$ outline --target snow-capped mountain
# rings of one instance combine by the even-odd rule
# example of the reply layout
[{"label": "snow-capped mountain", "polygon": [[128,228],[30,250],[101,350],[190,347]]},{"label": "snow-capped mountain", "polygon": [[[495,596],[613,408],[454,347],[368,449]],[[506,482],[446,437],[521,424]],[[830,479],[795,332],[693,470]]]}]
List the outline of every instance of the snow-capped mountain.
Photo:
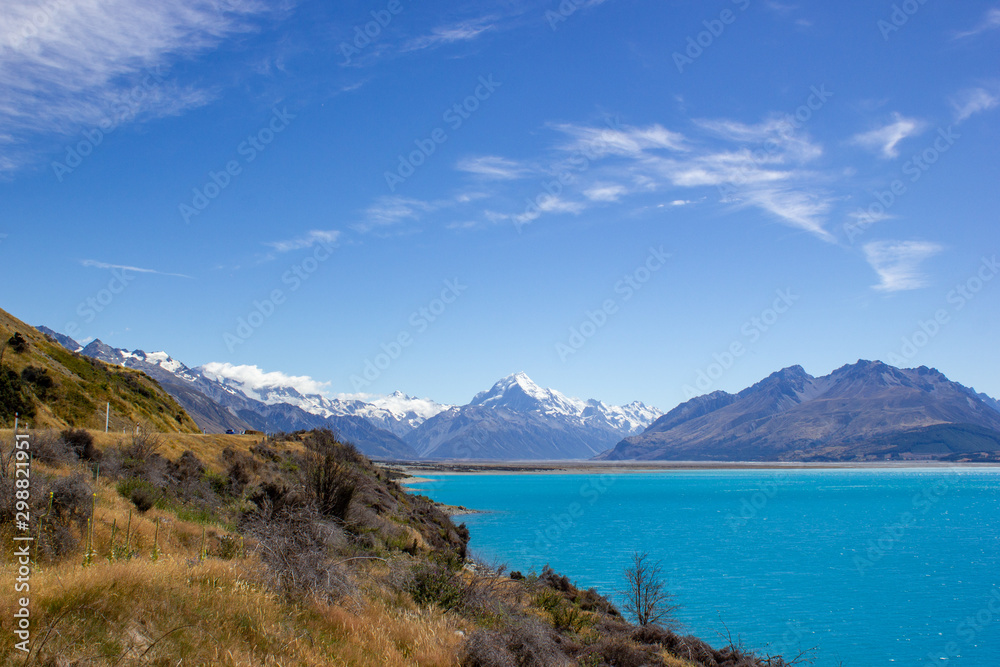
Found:
[{"label": "snow-capped mountain", "polygon": [[[364,453],[375,457],[416,458],[416,453],[396,435],[379,427],[365,418],[345,411],[341,414],[306,411],[292,401],[308,406],[311,402],[292,387],[276,387],[265,396],[250,392],[250,388],[230,379],[205,371],[203,367],[191,368],[164,352],[147,353],[141,350],[130,351],[109,346],[97,339],[84,347],[67,336],[56,337],[51,330],[39,326],[40,331],[52,337],[66,348],[110,364],[141,370],[152,377],[181,404],[196,423],[206,432],[222,432],[229,429],[240,430],[252,429],[268,432],[328,428],[355,444]],[[290,401],[275,400],[283,393]],[[266,397],[270,402],[259,400]]]},{"label": "snow-capped mountain", "polygon": [[501,407],[516,411],[537,411],[547,415],[578,418],[584,421],[604,422],[612,428],[633,433],[641,432],[663,413],[658,410],[647,406],[637,400],[625,406],[610,406],[596,399],[584,400],[568,397],[557,390],[539,387],[523,372],[517,372],[498,381],[490,390],[478,393],[469,404],[487,407]]},{"label": "snow-capped mountain", "polygon": [[424,457],[440,458],[511,459],[556,459],[592,457],[614,444],[623,433],[633,435],[641,432],[663,413],[637,401],[623,407],[607,405],[597,400],[584,400],[568,397],[556,390],[540,387],[521,371],[499,380],[490,390],[478,393],[467,406],[450,408],[429,419],[404,439]]},{"label": "snow-capped mountain", "polygon": [[402,437],[428,419],[451,407],[437,403],[429,399],[414,398],[397,391],[388,396],[376,396],[364,401],[353,398],[330,398],[318,393],[322,386],[309,378],[289,376],[279,372],[265,373],[253,366],[240,366],[213,362],[195,369],[205,377],[252,399],[269,405],[282,404],[294,405],[306,412],[326,418],[337,416],[356,416],[365,418],[374,425]]},{"label": "snow-capped mountain", "polygon": [[253,429],[264,431],[330,428],[355,444],[366,454],[381,457],[404,458],[432,457],[436,458],[529,459],[590,458],[629,436],[640,433],[663,413],[637,401],[624,406],[608,405],[600,401],[571,398],[555,390],[540,387],[522,372],[503,378],[486,391],[478,393],[467,406],[452,406],[398,392],[385,396],[325,396],[326,384],[308,377],[261,371],[258,367],[214,362],[191,368],[164,352],[127,351],[95,340],[84,346],[43,326],[38,328],[68,349],[105,362],[140,370],[157,380],[206,432]]}]

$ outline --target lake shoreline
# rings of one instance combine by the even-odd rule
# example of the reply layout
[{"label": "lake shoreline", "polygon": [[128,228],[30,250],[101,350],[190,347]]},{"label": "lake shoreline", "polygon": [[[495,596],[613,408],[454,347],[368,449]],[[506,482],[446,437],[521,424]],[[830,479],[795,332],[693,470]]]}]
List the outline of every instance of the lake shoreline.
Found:
[{"label": "lake shoreline", "polygon": [[427,474],[617,474],[682,471],[765,470],[831,470],[854,469],[885,470],[941,470],[955,468],[972,469],[997,468],[997,463],[947,462],[942,461],[790,462],[669,461],[485,461],[425,461],[381,460],[376,464],[395,469],[405,474],[402,484],[415,484],[432,481],[426,478]]}]

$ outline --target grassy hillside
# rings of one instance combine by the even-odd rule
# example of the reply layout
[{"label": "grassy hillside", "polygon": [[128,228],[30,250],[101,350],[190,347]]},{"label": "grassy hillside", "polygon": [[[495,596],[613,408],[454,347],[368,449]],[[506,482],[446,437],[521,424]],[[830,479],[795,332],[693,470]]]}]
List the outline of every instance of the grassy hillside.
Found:
[{"label": "grassy hillside", "polygon": [[[119,431],[142,424],[161,432],[199,432],[198,427],[178,404],[153,380],[139,372],[109,365],[68,351],[29,326],[0,309],[0,346],[4,347],[0,372],[0,425],[11,427],[17,412],[33,426],[104,428],[106,404],[111,403],[111,427]],[[15,335],[21,344],[9,343]]]},{"label": "grassy hillside", "polygon": [[[299,433],[268,440],[219,436],[161,435],[142,432],[120,439],[78,431],[62,433],[33,432],[32,533],[39,535],[31,583],[33,648],[28,660],[15,650],[12,632],[0,632],[0,655],[5,661],[36,665],[371,665],[452,665],[491,667],[568,665],[663,666],[668,667],[784,665],[780,659],[767,662],[735,647],[717,651],[698,640],[654,626],[638,627],[626,623],[610,602],[592,590],[584,591],[550,570],[524,576],[467,560],[468,534],[429,499],[407,493],[392,477],[327,432]],[[0,540],[11,545],[14,515],[10,436],[0,435],[5,456],[0,463]],[[16,567],[8,549],[3,551],[2,576],[13,582]],[[0,619],[14,618],[13,599],[0,597]]]}]

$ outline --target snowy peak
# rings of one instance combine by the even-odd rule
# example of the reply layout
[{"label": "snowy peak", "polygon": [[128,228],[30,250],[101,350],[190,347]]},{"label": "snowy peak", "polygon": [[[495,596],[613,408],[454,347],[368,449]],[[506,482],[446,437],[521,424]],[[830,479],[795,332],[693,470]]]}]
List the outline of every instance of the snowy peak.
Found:
[{"label": "snowy peak", "polygon": [[550,414],[580,416],[587,405],[578,399],[571,399],[557,391],[539,387],[523,372],[518,372],[501,379],[488,391],[477,394],[469,405],[498,408],[499,407],[521,412],[540,412]]},{"label": "snowy peak", "polygon": [[474,406],[505,409],[513,412],[534,413],[552,417],[570,419],[575,421],[631,433],[640,432],[661,415],[660,411],[636,400],[625,406],[608,405],[596,399],[584,400],[567,396],[554,389],[540,387],[522,371],[505,377],[495,383],[491,389],[477,394],[468,405]]}]

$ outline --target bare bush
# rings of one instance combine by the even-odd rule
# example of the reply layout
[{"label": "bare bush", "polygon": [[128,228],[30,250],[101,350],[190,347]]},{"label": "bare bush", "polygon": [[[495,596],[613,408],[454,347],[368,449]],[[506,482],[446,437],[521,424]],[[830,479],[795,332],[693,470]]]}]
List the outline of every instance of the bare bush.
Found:
[{"label": "bare bush", "polygon": [[124,457],[141,462],[145,461],[158,452],[163,444],[163,436],[144,425],[136,426],[120,446]]},{"label": "bare bush", "polygon": [[313,454],[306,457],[305,468],[306,483],[318,510],[322,515],[342,522],[346,521],[349,508],[357,486],[353,472],[347,465],[343,464],[333,452],[322,454]]},{"label": "bare bush", "polygon": [[632,554],[632,565],[624,569],[628,588],[624,591],[625,601],[623,607],[625,611],[634,617],[638,624],[644,626],[653,624],[664,625],[674,623],[672,615],[679,607],[673,603],[673,596],[666,589],[666,584],[662,576],[661,562],[651,560],[648,553],[637,553]]},{"label": "bare bush", "polygon": [[245,518],[245,530],[256,541],[256,549],[268,569],[268,574],[273,588],[294,598],[308,592],[333,600],[356,593],[357,587],[344,566],[331,558],[346,544],[346,537],[342,529],[333,523],[323,520],[315,510],[308,506],[286,506],[276,511],[272,504],[265,500],[262,509]]},{"label": "bare bush", "polygon": [[460,658],[461,667],[559,667],[576,664],[562,652],[557,642],[557,638],[549,627],[540,620],[533,617],[522,617],[514,621],[502,630],[492,630],[480,629],[471,634],[463,648]]},{"label": "bare bush", "polygon": [[61,432],[60,437],[67,447],[78,458],[85,461],[95,461],[100,459],[101,453],[99,449],[95,446],[93,436],[87,431],[83,429],[66,429]]},{"label": "bare bush", "polygon": [[55,431],[49,430],[33,431],[31,438],[31,453],[34,458],[47,464],[56,466],[63,465],[76,461],[77,455],[64,439],[57,435]]}]

